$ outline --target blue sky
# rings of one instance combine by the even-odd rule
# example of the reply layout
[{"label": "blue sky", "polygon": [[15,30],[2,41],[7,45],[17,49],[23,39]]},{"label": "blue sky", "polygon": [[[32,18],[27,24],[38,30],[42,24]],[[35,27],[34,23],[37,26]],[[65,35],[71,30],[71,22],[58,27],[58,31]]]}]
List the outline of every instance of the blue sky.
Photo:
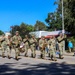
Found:
[{"label": "blue sky", "polygon": [[46,19],[48,13],[50,12],[54,12],[55,11],[57,6],[53,4],[55,3],[54,2],[57,0],[0,0],[0,30],[4,31],[5,32],[10,30],[10,26],[15,25],[19,25],[23,22],[27,24],[35,25],[33,24],[35,24],[37,20],[39,20],[45,23],[45,19]]}]

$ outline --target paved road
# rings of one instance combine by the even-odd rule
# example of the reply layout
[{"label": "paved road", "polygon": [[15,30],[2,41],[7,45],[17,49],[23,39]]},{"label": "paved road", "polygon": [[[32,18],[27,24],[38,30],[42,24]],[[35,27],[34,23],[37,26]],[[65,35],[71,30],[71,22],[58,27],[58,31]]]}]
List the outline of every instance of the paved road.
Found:
[{"label": "paved road", "polygon": [[73,55],[73,53],[69,54],[65,54],[64,58],[65,57],[63,60],[59,59],[57,59],[58,61],[54,62],[56,61],[52,61],[47,57],[45,58],[49,60],[38,59],[38,57],[40,53],[37,51],[37,55],[38,54],[36,58],[34,59],[35,58],[23,57],[23,55],[22,53],[20,57],[18,58],[20,58],[17,62],[14,58],[14,50],[12,53],[12,57],[13,58],[9,59],[6,57],[4,58],[0,57],[0,75],[75,75],[75,57],[71,55]]}]

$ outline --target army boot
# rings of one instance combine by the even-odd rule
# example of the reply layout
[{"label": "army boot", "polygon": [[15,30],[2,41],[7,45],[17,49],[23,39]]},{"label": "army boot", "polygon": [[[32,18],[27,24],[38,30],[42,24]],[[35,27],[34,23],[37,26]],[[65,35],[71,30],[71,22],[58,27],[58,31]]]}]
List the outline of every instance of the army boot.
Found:
[{"label": "army boot", "polygon": [[63,59],[64,57],[63,56],[59,54],[59,59]]},{"label": "army boot", "polygon": [[3,54],[2,52],[2,57],[5,58],[4,52]]},{"label": "army boot", "polygon": [[10,59],[11,58],[8,54],[8,59]]},{"label": "army boot", "polygon": [[51,55],[51,60],[53,60],[53,55]]},{"label": "army boot", "polygon": [[40,58],[43,58],[43,55],[41,53]]},{"label": "army boot", "polygon": [[33,58],[33,54],[31,54],[32,59]]},{"label": "army boot", "polygon": [[48,55],[50,58],[50,53]]},{"label": "army boot", "polygon": [[34,59],[36,57],[36,53],[33,57]]},{"label": "army boot", "polygon": [[54,57],[54,61],[57,61],[56,57]]},{"label": "army boot", "polygon": [[18,61],[18,57],[16,55],[15,59]]},{"label": "army boot", "polygon": [[23,56],[27,57],[29,56],[25,53],[25,55]]}]

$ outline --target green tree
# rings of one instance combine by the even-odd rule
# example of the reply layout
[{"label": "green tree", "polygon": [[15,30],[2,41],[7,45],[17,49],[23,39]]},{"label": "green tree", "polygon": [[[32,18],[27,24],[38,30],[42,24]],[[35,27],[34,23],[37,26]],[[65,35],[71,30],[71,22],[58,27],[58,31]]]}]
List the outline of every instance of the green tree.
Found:
[{"label": "green tree", "polygon": [[[64,8],[64,20],[65,30],[66,30],[72,33],[73,34],[75,34],[75,0],[63,0],[64,6],[63,4]],[[55,0],[57,1],[53,4],[59,5],[58,6],[56,10],[56,12],[50,13],[48,13],[48,16],[45,21],[47,22],[49,26],[48,25],[48,29],[49,29],[53,30],[54,28],[61,29],[62,27],[62,0]]]},{"label": "green tree", "polygon": [[4,32],[0,30],[0,35],[4,34]]},{"label": "green tree", "polygon": [[34,31],[34,27],[31,25],[30,25],[23,23],[19,24],[21,25],[16,25],[12,26],[12,28],[10,32],[13,34],[11,35],[14,35],[16,31],[20,31],[19,32],[23,39],[25,36],[25,35],[29,35],[29,32]]},{"label": "green tree", "polygon": [[73,34],[74,34],[75,37],[75,0],[64,0],[64,14],[65,18],[64,16],[65,20],[64,18],[65,24],[65,29]]},{"label": "green tree", "polygon": [[58,0],[54,2],[54,6],[55,5],[57,4],[58,6],[55,12],[52,12],[48,13],[48,15],[46,19],[45,20],[47,24],[48,22],[48,30],[53,30],[57,29],[58,30],[62,29],[62,22],[61,9],[61,4],[60,0]]},{"label": "green tree", "polygon": [[16,31],[20,31],[20,27],[17,25],[13,25],[15,26],[11,26],[11,28],[10,32],[12,35],[13,36],[14,35]]},{"label": "green tree", "polygon": [[20,33],[23,38],[26,36],[24,35],[29,35],[29,31],[30,32],[34,30],[34,27],[32,25],[24,24],[26,23],[21,23],[20,28]]},{"label": "green tree", "polygon": [[46,21],[47,24],[48,22],[48,27],[47,25],[48,30],[52,31],[53,30],[57,29],[57,30],[61,29],[61,25],[62,27],[61,22],[61,17],[58,12],[53,12],[55,13],[48,13],[48,15],[45,21]]},{"label": "green tree", "polygon": [[34,30],[46,30],[46,26],[43,22],[39,21],[36,21],[36,24],[34,26]]}]

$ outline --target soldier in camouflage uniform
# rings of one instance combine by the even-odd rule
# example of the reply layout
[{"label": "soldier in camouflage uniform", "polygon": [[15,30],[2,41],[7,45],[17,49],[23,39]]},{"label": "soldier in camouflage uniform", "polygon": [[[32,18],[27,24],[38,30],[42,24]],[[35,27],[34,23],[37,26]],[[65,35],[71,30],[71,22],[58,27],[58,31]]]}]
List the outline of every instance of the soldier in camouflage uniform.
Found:
[{"label": "soldier in camouflage uniform", "polygon": [[49,54],[51,58],[51,60],[57,61],[55,51],[56,53],[56,41],[54,36],[53,36],[48,40],[49,50]]},{"label": "soldier in camouflage uniform", "polygon": [[60,52],[59,57],[61,59],[63,59],[63,45],[64,47],[63,43],[64,37],[62,33],[61,32],[57,39],[58,40],[59,52]]},{"label": "soldier in camouflage uniform", "polygon": [[2,37],[0,35],[0,52],[1,50],[1,41]]},{"label": "soldier in camouflage uniform", "polygon": [[39,46],[41,53],[40,58],[44,59],[45,57],[45,49],[47,46],[47,42],[44,36],[43,35],[39,41]]},{"label": "soldier in camouflage uniform", "polygon": [[31,57],[35,58],[36,54],[36,46],[37,40],[36,40],[34,35],[33,34],[29,41],[30,43],[31,55]]},{"label": "soldier in camouflage uniform", "polygon": [[20,54],[19,48],[20,50],[20,44],[22,40],[21,36],[19,35],[19,31],[16,31],[16,35],[13,36],[13,42],[15,50],[15,59],[18,60],[19,52]]},{"label": "soldier in camouflage uniform", "polygon": [[10,60],[11,52],[12,44],[12,40],[11,35],[8,35],[7,39],[6,39],[7,51],[7,56]]},{"label": "soldier in camouflage uniform", "polygon": [[2,56],[4,59],[5,55],[6,45],[6,39],[5,34],[3,34],[1,39],[1,43],[2,51]]},{"label": "soldier in camouflage uniform", "polygon": [[26,34],[24,39],[23,39],[25,52],[25,56],[27,57],[29,55],[27,55],[29,47],[29,39],[27,35]]}]

